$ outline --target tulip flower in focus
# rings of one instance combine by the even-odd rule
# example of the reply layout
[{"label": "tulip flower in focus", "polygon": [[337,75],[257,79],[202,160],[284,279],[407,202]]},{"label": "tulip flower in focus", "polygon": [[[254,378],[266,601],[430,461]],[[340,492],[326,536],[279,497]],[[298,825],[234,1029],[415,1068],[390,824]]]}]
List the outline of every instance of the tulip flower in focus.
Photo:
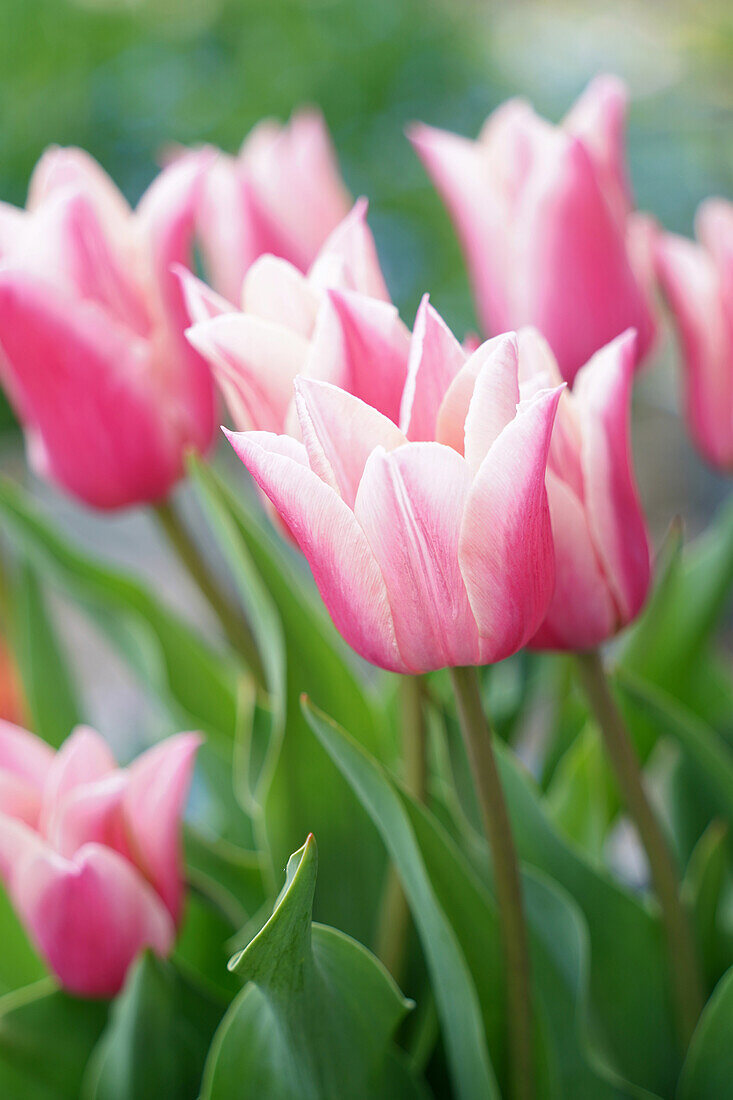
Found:
[{"label": "tulip flower in focus", "polygon": [[360,200],[324,243],[307,275],[285,260],[272,255],[261,256],[248,271],[243,284],[240,312],[188,273],[181,273],[193,325],[186,333],[192,345],[208,360],[225,398],[234,427],[238,430],[257,429],[298,434],[298,427],[293,408],[293,380],[300,373],[339,385],[397,421],[406,374],[410,337],[388,295],[370,231],[366,223],[366,203]]},{"label": "tulip flower in focus", "polygon": [[402,406],[401,428],[381,412],[332,384],[303,376],[295,380],[297,414],[303,442],[267,431],[227,433],[234,449],[274,505],[310,563],[319,590],[336,625],[348,643],[366,659],[386,669],[407,673],[498,661],[516,651],[534,635],[547,611],[554,585],[554,561],[545,480],[548,449],[560,389],[542,390],[520,403],[517,340],[512,334],[484,344],[468,358],[441,320],[424,302],[413,334],[409,377]]},{"label": "tulip flower in focus", "polygon": [[[564,391],[559,403],[548,460],[547,482],[556,564],[556,588],[543,625],[531,643],[533,648],[587,650],[608,639],[637,616],[646,598],[650,580],[650,552],[648,536],[634,476],[630,439],[630,407],[635,356],[635,333],[627,332],[599,351],[577,374],[572,390]],[[519,332],[520,377],[523,391],[533,386],[559,383],[559,369],[548,345],[536,330],[526,329]]]},{"label": "tulip flower in focus", "polygon": [[179,280],[170,271],[172,263],[188,263],[198,195],[209,154],[188,154],[160,173],[133,212],[97,162],[80,150],[55,148],[44,154],[32,175],[26,212],[3,207],[0,220],[7,242],[0,265],[0,376],[25,431],[30,460],[36,471],[93,507],[108,509],[163,499],[183,472],[183,455],[189,447],[203,453],[210,446],[216,422],[215,390],[207,365],[184,338],[186,317]]},{"label": "tulip flower in focus", "polygon": [[686,414],[691,434],[697,447],[710,464],[728,473],[733,473],[733,204],[720,199],[711,199],[701,205],[696,220],[697,244],[675,235],[667,235],[659,239],[657,250],[657,271],[663,289],[674,315],[682,346],[685,365]]},{"label": "tulip flower in focus", "polygon": [[303,272],[309,268],[325,240],[350,209],[351,199],[340,176],[336,155],[324,119],[316,110],[297,111],[285,127],[269,119],[258,124],[247,137],[237,157],[219,156],[208,171],[198,216],[198,229],[207,272],[214,289],[233,302],[239,299],[245,273],[259,256],[267,253],[283,258]]},{"label": "tulip flower in focus", "polygon": [[479,318],[487,334],[501,332],[530,324],[544,333],[557,358],[564,378],[571,382],[579,368],[601,347],[630,327],[638,331],[637,357],[640,361],[650,349],[656,329],[650,302],[653,230],[649,220],[633,213],[623,148],[626,90],[614,77],[594,79],[559,127],[538,117],[528,103],[510,99],[489,117],[477,141],[421,125],[413,127],[410,138],[454,220],[467,261]]},{"label": "tulip flower in focus", "polygon": [[79,727],[55,754],[44,741],[16,726],[0,722],[0,878],[39,953],[66,989],[82,996],[112,996],[122,986],[129,964],[146,947],[165,957],[172,949],[184,897],[180,852],[180,824],[200,737],[183,733],[163,741],[137,758],[127,769],[118,769],[105,741],[91,729]]}]

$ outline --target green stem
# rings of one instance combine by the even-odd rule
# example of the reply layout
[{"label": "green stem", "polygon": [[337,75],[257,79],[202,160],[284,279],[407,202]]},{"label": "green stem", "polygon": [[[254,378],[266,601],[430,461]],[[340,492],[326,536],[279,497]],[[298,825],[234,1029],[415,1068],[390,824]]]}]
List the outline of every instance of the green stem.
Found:
[{"label": "green stem", "polygon": [[615,773],[624,800],[646,853],[653,885],[660,908],[668,945],[670,970],[681,1042],[686,1048],[698,1020],[703,1004],[702,986],[696,947],[687,913],[681,900],[679,880],[673,857],[645,790],[640,762],[625,726],[623,718],[609,687],[602,661],[598,652],[576,653],[580,678],[591,708],[601,729],[607,754]]},{"label": "green stem", "polygon": [[230,644],[242,657],[252,673],[259,687],[264,686],[264,675],[257,645],[245,617],[235,609],[230,598],[222,591],[197,547],[171,502],[168,500],[154,506],[154,513],[168,541],[216,615]]},{"label": "green stem", "polygon": [[535,1083],[529,955],[518,862],[510,822],[492,743],[492,733],[482,708],[477,672],[475,668],[455,668],[450,670],[465,744],[475,786],[485,832],[491,852],[494,882],[504,949],[508,1028],[508,1043],[512,1096],[517,1100],[531,1100],[535,1095]]},{"label": "green stem", "polygon": [[[426,794],[427,771],[426,758],[426,734],[424,718],[424,703],[420,678],[415,676],[403,676],[400,685],[400,716],[405,788],[417,801],[424,802]],[[400,985],[404,973],[406,949],[410,924],[409,908],[395,866],[389,863],[380,908],[376,942],[376,953],[395,979]]]}]

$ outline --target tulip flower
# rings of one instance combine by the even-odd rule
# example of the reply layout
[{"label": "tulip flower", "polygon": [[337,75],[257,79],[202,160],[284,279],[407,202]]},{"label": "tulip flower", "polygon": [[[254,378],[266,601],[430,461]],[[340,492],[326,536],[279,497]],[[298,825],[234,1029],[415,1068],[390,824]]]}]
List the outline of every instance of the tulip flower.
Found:
[{"label": "tulip flower", "polygon": [[285,127],[271,120],[262,121],[247,137],[237,157],[219,156],[209,169],[198,215],[198,229],[207,272],[215,289],[231,301],[238,300],[246,271],[260,255],[271,254],[286,260],[303,272],[308,269],[327,237],[350,210],[351,199],[341,179],[333,145],[321,114],[313,110],[303,110],[295,114]]},{"label": "tulip flower", "polygon": [[30,460],[36,471],[91,506],[107,509],[164,499],[183,472],[183,455],[189,447],[204,452],[212,441],[216,423],[215,392],[207,365],[183,337],[187,321],[179,281],[170,271],[172,263],[187,263],[193,231],[198,192],[209,155],[191,153],[161,172],[133,212],[103,170],[86,154],[76,149],[50,149],[33,172],[26,211],[0,218],[9,242],[0,266],[0,377],[24,427]]},{"label": "tulip flower", "polygon": [[180,821],[188,792],[199,735],[187,733],[171,737],[141,755],[126,769],[118,769],[105,741],[94,731],[80,726],[55,754],[44,741],[7,722],[0,723],[0,877],[35,946],[61,984],[72,993],[89,997],[112,996],[120,989],[133,958],[146,947],[165,957],[171,950],[181,915],[183,892],[180,849]]},{"label": "tulip flower", "polygon": [[649,350],[656,330],[650,304],[652,228],[648,220],[633,214],[624,161],[623,139],[626,93],[622,84],[611,76],[594,79],[560,126],[547,124],[524,100],[509,100],[489,117],[477,141],[418,124],[411,130],[410,139],[450,212],[465,252],[480,322],[488,334],[533,324],[546,336],[569,383],[594,352],[631,326],[638,331],[637,355],[640,361]]},{"label": "tulip flower", "polygon": [[[601,350],[578,372],[572,390],[563,391],[556,416],[547,469],[547,485],[556,562],[556,587],[550,607],[540,630],[531,643],[532,647],[581,651],[596,647],[638,616],[647,594],[650,580],[650,543],[635,481],[630,441],[630,405],[635,356],[635,334],[628,331]],[[520,377],[524,388],[560,382],[559,368],[548,345],[536,330],[526,329],[519,332]]]},{"label": "tulip flower", "polygon": [[343,637],[364,658],[384,668],[409,673],[498,661],[516,651],[535,634],[549,606],[554,584],[554,562],[544,474],[559,389],[541,390],[520,403],[517,341],[513,335],[487,342],[468,358],[442,322],[424,302],[413,339],[410,380],[402,411],[403,431],[388,416],[336,385],[300,375],[295,380],[297,418],[302,441],[269,431],[226,432],[234,448],[293,535],[308,560],[324,602]]},{"label": "tulip flower", "polygon": [[684,355],[685,373],[686,413],[690,432],[698,449],[711,465],[725,472],[733,473],[733,204],[720,199],[712,199],[702,204],[697,214],[696,225],[697,244],[676,235],[666,235],[659,240],[656,255],[658,276],[675,318]]},{"label": "tulip flower", "polygon": [[362,399],[396,421],[406,376],[410,337],[389,298],[366,219],[367,204],[360,200],[325,242],[306,276],[286,260],[268,254],[254,262],[243,283],[240,312],[188,273],[181,273],[193,326],[186,333],[192,345],[207,359],[225,397],[234,427],[240,430],[256,429],[280,432],[298,432],[293,406],[293,379],[302,374],[337,384]]}]

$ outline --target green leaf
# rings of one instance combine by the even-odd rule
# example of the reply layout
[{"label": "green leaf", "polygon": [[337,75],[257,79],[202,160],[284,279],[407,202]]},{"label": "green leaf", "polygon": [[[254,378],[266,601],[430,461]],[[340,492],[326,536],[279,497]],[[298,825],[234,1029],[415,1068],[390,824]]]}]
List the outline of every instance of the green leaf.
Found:
[{"label": "green leaf", "polygon": [[270,1100],[351,1100],[418,1098],[425,1094],[408,1071],[391,1039],[409,1007],[381,963],[355,941],[331,928],[311,924],[317,865],[316,842],[311,838],[288,862],[286,883],[269,920],[248,946],[231,960],[230,966],[247,983],[228,1011],[211,1047],[202,1090],[202,1100],[258,1100],[265,1096]]},{"label": "green leaf", "polygon": [[499,1095],[487,1048],[479,1000],[471,969],[457,939],[455,931],[439,903],[423,861],[415,834],[398,795],[386,780],[382,769],[366,752],[328,717],[304,701],[304,711],[315,734],[348,778],[370,814],[399,873],[421,941],[431,979],[456,1093],[461,1099],[495,1097]]},{"label": "green leaf", "polygon": [[[357,660],[341,641],[327,616],[304,564],[265,523],[260,509],[247,500],[247,485],[236,496],[211,469],[192,459],[191,474],[213,522],[243,601],[249,600],[246,589],[254,569],[281,623],[276,639],[255,627],[257,612],[252,604],[253,631],[269,639],[260,651],[267,670],[274,714],[272,722],[261,720],[246,728],[236,770],[249,780],[249,801],[262,807],[263,828],[274,867],[282,867],[303,836],[311,831],[318,835],[322,861],[315,915],[367,943],[372,936],[385,868],[384,853],[371,823],[346,783],[325,752],[314,742],[300,709],[300,695],[306,689],[320,705],[350,725],[361,741],[380,757],[388,751],[390,725],[375,693],[357,671]],[[359,861],[342,861],[342,851],[359,852]],[[373,682],[381,685],[392,680],[373,677]]]},{"label": "green leaf", "polygon": [[181,975],[174,965],[145,951],[130,969],[123,989],[112,1005],[109,1023],[93,1054],[81,1095],[86,1100],[193,1100],[198,1096],[202,1073],[207,1051],[224,1009],[224,1003],[212,998]]},{"label": "green leaf", "polygon": [[692,1038],[680,1079],[676,1100],[726,1100],[730,1095],[733,1075],[733,967],[721,979],[705,1008]]},{"label": "green leaf", "polygon": [[214,651],[181,618],[159,601],[143,583],[84,554],[59,535],[35,507],[27,502],[22,492],[5,480],[0,480],[0,512],[4,528],[42,574],[83,606],[150,690],[165,701],[177,720],[212,734],[233,737],[236,717],[236,669],[233,661]]},{"label": "green leaf", "polygon": [[79,1100],[83,1077],[90,1054],[104,1028],[107,1015],[106,1002],[78,999],[58,990],[50,978],[0,997],[0,1096],[13,1100]]},{"label": "green leaf", "polygon": [[602,862],[604,844],[617,804],[616,792],[606,761],[602,743],[597,728],[592,724],[587,724],[559,761],[547,790],[546,803],[551,818],[559,828],[597,863]]},{"label": "green leaf", "polygon": [[14,649],[22,680],[24,696],[30,712],[30,725],[34,732],[57,749],[81,719],[79,706],[66,659],[58,641],[54,625],[46,607],[42,590],[34,570],[24,561],[13,584],[13,621]]},{"label": "green leaf", "polygon": [[0,885],[0,943],[3,947],[0,951],[0,994],[5,994],[37,982],[48,975],[47,969],[35,951],[29,940],[27,933],[20,921],[4,888]]},{"label": "green leaf", "polygon": [[693,916],[707,987],[712,989],[726,969],[733,964],[729,942],[721,934],[719,923],[719,907],[730,863],[729,827],[723,821],[715,820],[709,826],[699,841],[693,852],[687,868],[683,884],[683,894]]}]

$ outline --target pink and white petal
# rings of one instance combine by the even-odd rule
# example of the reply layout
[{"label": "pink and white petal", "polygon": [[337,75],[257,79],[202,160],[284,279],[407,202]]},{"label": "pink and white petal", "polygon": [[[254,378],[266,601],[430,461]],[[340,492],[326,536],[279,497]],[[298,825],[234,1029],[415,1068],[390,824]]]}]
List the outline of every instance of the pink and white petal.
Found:
[{"label": "pink and white petal", "polygon": [[193,773],[196,753],[203,739],[197,733],[183,733],[166,739],[144,753],[131,764],[127,773],[127,783],[123,796],[123,810],[132,858],[141,872],[162,899],[176,924],[180,920],[183,890],[182,843],[182,822]]},{"label": "pink and white petal", "polygon": [[100,734],[88,727],[78,726],[66,740],[55,755],[43,787],[43,806],[38,830],[47,837],[50,827],[64,802],[74,790],[108,777],[116,771],[117,766],[110,748]]},{"label": "pink and white petal", "polygon": [[10,722],[0,720],[0,772],[9,774],[25,781],[40,790],[43,786],[54,761],[55,754],[48,744],[34,734]]},{"label": "pink and white petal", "polygon": [[410,443],[390,453],[378,447],[367,461],[355,505],[355,516],[366,534],[385,581],[394,620],[397,643],[408,669],[416,673],[449,666],[473,664],[478,662],[478,634],[458,562],[458,535],[471,477],[464,461],[455,451],[434,442]]},{"label": "pink and white petal", "polygon": [[45,841],[33,827],[20,818],[0,813],[0,877],[7,891],[12,894],[13,880],[25,861],[46,855],[53,855],[52,851]]},{"label": "pink and white petal", "polygon": [[617,628],[617,613],[591,537],[582,503],[567,484],[548,470],[546,481],[553,535],[556,579],[554,595],[544,622],[529,644],[536,649],[582,650],[595,647],[613,635]]},{"label": "pink and white petal", "polygon": [[26,206],[29,211],[34,211],[51,196],[66,188],[74,188],[87,194],[93,202],[105,227],[119,245],[129,234],[132,211],[128,203],[111,178],[91,155],[80,148],[51,146],[44,153],[36,164],[30,179]]},{"label": "pink and white petal", "polygon": [[181,472],[181,450],[167,422],[171,410],[160,407],[159,395],[152,390],[150,347],[116,326],[111,318],[92,303],[79,303],[50,285],[21,272],[7,269],[0,272],[0,372],[4,385],[27,432],[31,459],[38,470],[93,507],[110,508],[162,499]]},{"label": "pink and white petal", "polygon": [[519,382],[521,387],[528,383],[537,381],[542,389],[561,385],[563,380],[555,357],[546,339],[534,326],[526,325],[518,329],[517,336],[519,359]]},{"label": "pink and white petal", "polygon": [[250,209],[249,198],[237,161],[232,157],[221,154],[208,166],[199,198],[196,214],[196,229],[203,255],[206,277],[227,302],[239,303],[244,276],[250,265],[263,250],[253,215]]},{"label": "pink and white petal", "polygon": [[272,255],[264,255],[254,262],[245,276],[242,291],[242,311],[286,327],[306,339],[310,339],[321,299],[320,295],[296,267],[287,261]]},{"label": "pink and white petal", "polygon": [[310,346],[303,337],[283,326],[244,313],[228,313],[195,325],[187,330],[187,339],[208,361],[223,392],[237,425],[246,428],[253,427],[259,430],[282,430],[293,395],[293,380],[304,368]]},{"label": "pink and white petal", "polygon": [[594,162],[601,188],[621,225],[633,205],[633,197],[627,170],[625,152],[625,131],[629,97],[626,85],[616,76],[604,74],[592,80],[566,116],[562,125],[567,132],[582,140]]},{"label": "pink and white petal", "polygon": [[71,862],[41,847],[25,855],[15,868],[10,881],[10,895],[36,946],[64,988],[77,995],[89,997],[110,997],[119,991],[131,962],[142,949],[149,948],[164,957],[171,951],[175,935],[174,925],[167,910],[155,892],[130,863],[116,852],[97,844],[88,844],[79,850]]},{"label": "pink and white petal", "polygon": [[436,440],[463,454],[465,445],[465,431],[466,421],[477,378],[486,363],[491,362],[493,356],[506,340],[506,336],[502,335],[482,343],[467,359],[449,386],[438,409],[436,421]]},{"label": "pink and white petal", "polygon": [[320,310],[310,352],[306,374],[341,386],[397,423],[409,356],[410,335],[393,305],[354,292],[330,290]]},{"label": "pink and white petal", "polygon": [[225,313],[236,312],[235,307],[226,299],[214,291],[205,283],[190,272],[183,264],[173,264],[172,269],[173,274],[178,278],[180,282],[187,315],[191,325],[208,320]]},{"label": "pink and white petal", "polygon": [[472,475],[476,474],[489,450],[502,431],[515,417],[520,397],[518,379],[518,346],[515,333],[496,338],[490,354],[485,357],[476,378],[465,420],[464,439],[464,454]]},{"label": "pink and white petal", "polygon": [[[391,300],[384,279],[379,262],[373,237],[366,221],[368,200],[360,198],[346,217],[331,233],[323,245],[309,271],[308,280],[315,287],[326,289],[336,287],[357,292],[387,302]],[[340,274],[338,283],[333,283],[333,274],[337,270]]]},{"label": "pink and white petal", "polygon": [[522,408],[496,439],[475,476],[467,498],[460,531],[458,555],[472,610],[479,628],[481,663],[497,662],[517,651],[536,633],[547,612],[554,589],[555,573],[551,524],[545,484],[546,463],[555,413],[561,390],[544,391]]},{"label": "pink and white petal", "polygon": [[41,806],[41,793],[38,786],[26,779],[21,778],[17,775],[0,769],[0,814],[12,818],[17,819],[35,829],[39,817]]},{"label": "pink and white petal", "polygon": [[439,314],[431,305],[427,293],[421,301],[416,317],[410,347],[406,380],[401,402],[399,423],[406,436],[412,441],[433,441],[436,437],[437,416],[442,401],[453,380],[466,361],[467,355]]},{"label": "pink and white petal", "polygon": [[300,376],[295,382],[296,404],[302,436],[306,447],[311,468],[328,484],[336,489],[349,507],[353,508],[366,461],[374,449],[379,446],[389,452],[406,443],[405,436],[393,422],[360,399],[333,385]]},{"label": "pink and white petal", "polygon": [[350,509],[335,491],[307,466],[283,453],[281,441],[266,433],[227,433],[231,444],[260,487],[272,502],[308,560],[320,593],[337,628],[348,643],[365,659],[392,671],[408,671],[399,652],[385,582],[365,535]]},{"label": "pink and white petal", "polygon": [[579,373],[574,391],[582,430],[582,460],[585,489],[585,509],[591,534],[616,604],[622,625],[634,618],[645,601],[651,576],[649,539],[634,474],[630,435],[630,412],[634,365],[636,360],[635,333],[627,332],[599,351]]},{"label": "pink and white petal", "polygon": [[99,779],[76,786],[57,799],[51,808],[44,807],[44,814],[39,826],[46,840],[58,854],[70,859],[84,844],[92,842],[113,848],[128,859],[130,854],[121,812],[122,800],[127,778],[121,770],[108,773]]},{"label": "pink and white petal", "polygon": [[0,202],[0,260],[13,254],[21,246],[27,222],[26,212],[6,202]]}]

